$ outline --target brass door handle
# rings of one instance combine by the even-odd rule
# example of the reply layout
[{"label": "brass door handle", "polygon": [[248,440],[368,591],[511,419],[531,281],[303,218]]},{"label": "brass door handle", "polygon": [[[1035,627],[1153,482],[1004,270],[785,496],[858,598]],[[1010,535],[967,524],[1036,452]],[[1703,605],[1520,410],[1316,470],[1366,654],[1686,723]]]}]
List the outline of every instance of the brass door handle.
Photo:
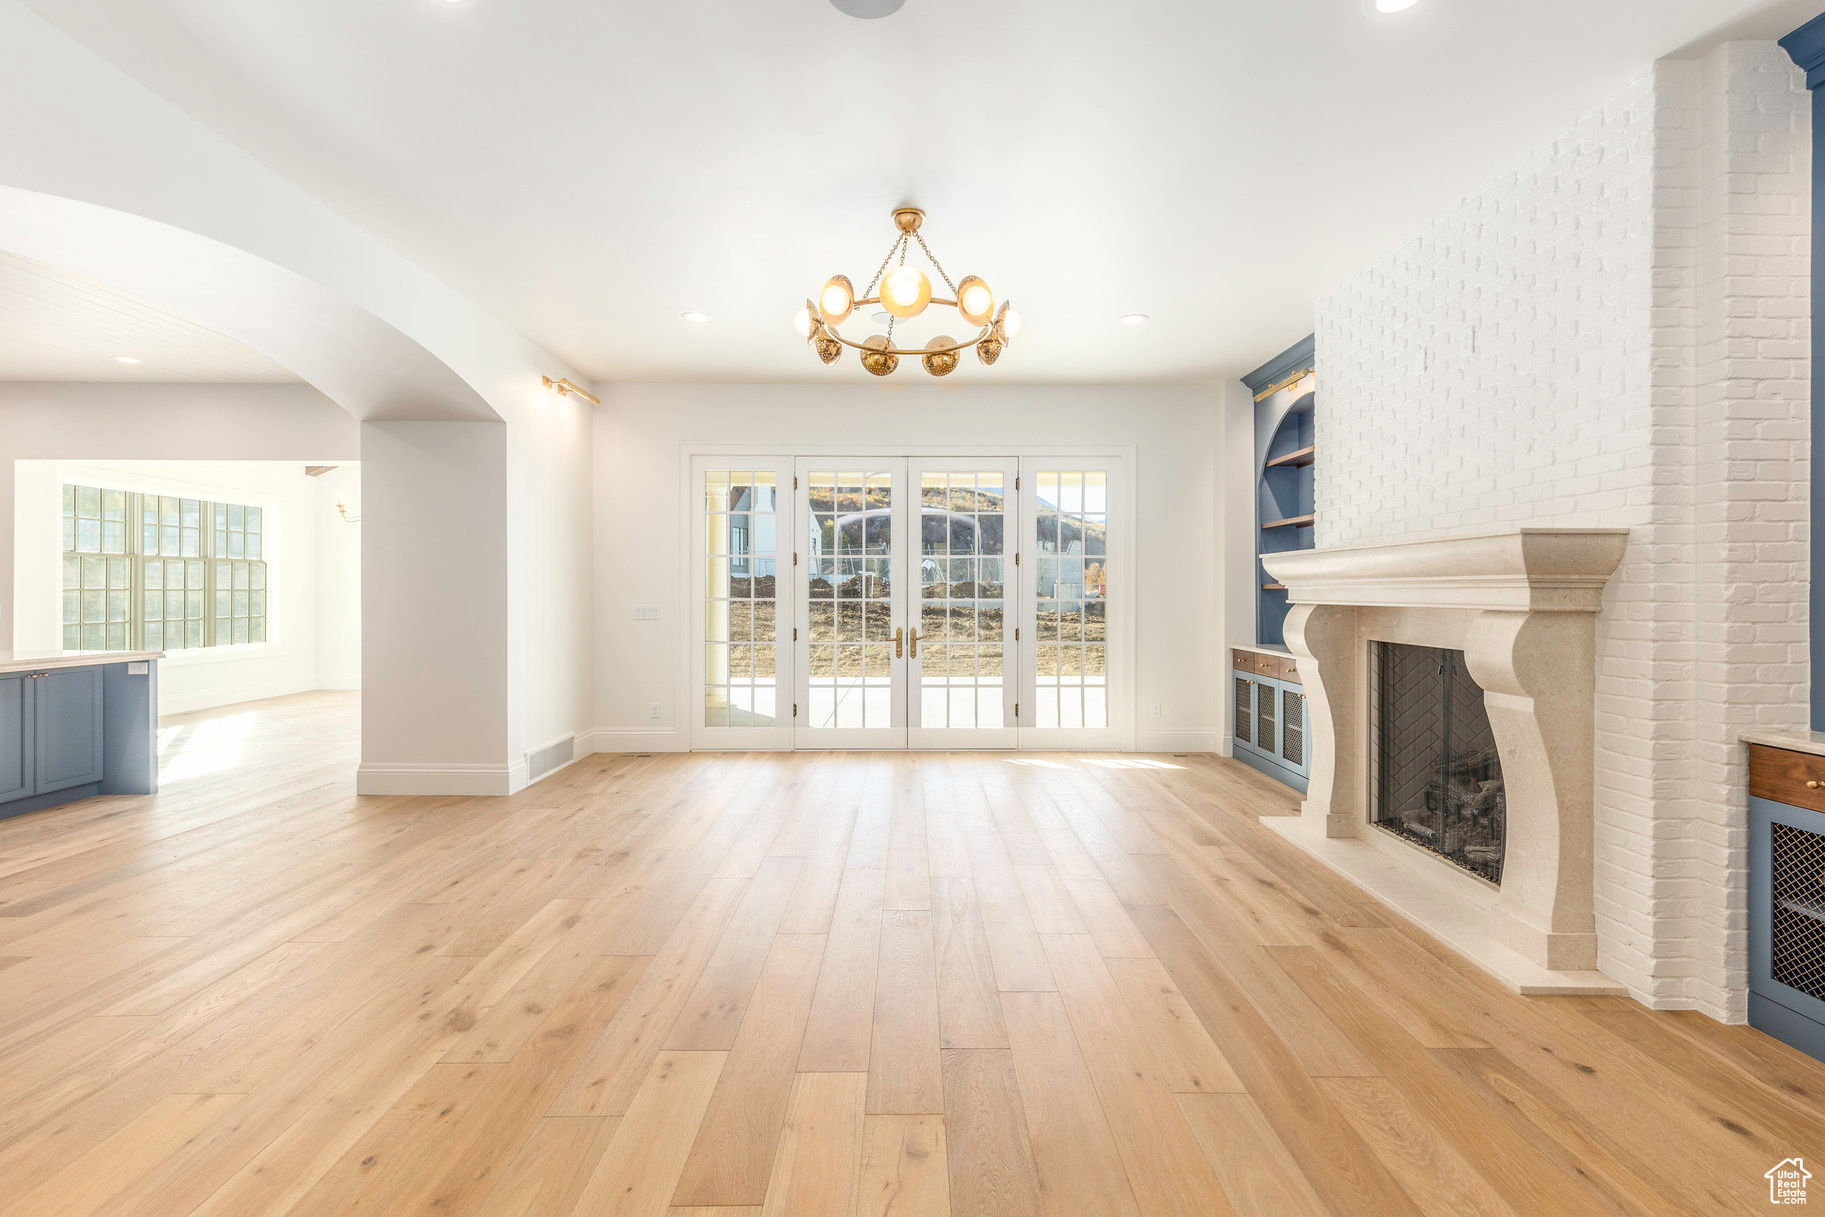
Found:
[{"label": "brass door handle", "polygon": [[895,651],[895,657],[899,658],[903,657],[903,628],[896,628],[894,637]]},{"label": "brass door handle", "polygon": [[911,657],[915,659],[918,657],[918,632],[915,626],[910,632]]}]

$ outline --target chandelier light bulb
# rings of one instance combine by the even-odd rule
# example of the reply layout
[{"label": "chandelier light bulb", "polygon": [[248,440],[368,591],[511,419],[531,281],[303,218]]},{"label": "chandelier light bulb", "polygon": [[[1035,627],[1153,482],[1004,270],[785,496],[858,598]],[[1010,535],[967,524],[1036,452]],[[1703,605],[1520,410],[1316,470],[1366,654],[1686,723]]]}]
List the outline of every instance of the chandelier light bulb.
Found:
[{"label": "chandelier light bulb", "polygon": [[994,306],[993,294],[984,281],[973,275],[965,278],[959,286],[957,307],[960,314],[972,324],[980,326],[988,323],[993,314]]},{"label": "chandelier light bulb", "polygon": [[1006,339],[1010,341],[1019,335],[1022,327],[1022,320],[1019,314],[1010,308],[1004,308],[1002,317],[1003,331]]},{"label": "chandelier light bulb", "polygon": [[797,332],[801,338],[810,339],[814,324],[811,306],[808,304],[799,310],[795,316],[794,325]]},{"label": "chandelier light bulb", "polygon": [[888,312],[901,319],[913,317],[923,311],[930,299],[931,291],[929,280],[925,274],[913,267],[902,266],[894,269],[885,278],[882,285],[881,303]]},{"label": "chandelier light bulb", "polygon": [[854,304],[854,292],[850,281],[845,275],[835,275],[827,280],[819,296],[819,309],[826,324],[839,325],[849,316]]}]

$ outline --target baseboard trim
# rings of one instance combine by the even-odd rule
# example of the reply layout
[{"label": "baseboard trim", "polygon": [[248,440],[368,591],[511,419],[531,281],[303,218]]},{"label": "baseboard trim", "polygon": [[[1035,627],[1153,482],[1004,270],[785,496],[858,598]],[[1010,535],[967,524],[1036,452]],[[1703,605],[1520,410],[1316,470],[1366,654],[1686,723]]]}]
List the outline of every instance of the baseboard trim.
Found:
[{"label": "baseboard trim", "polygon": [[[433,763],[382,763],[362,762],[357,769],[357,794],[367,795],[503,796],[525,787],[525,765],[504,765]],[[519,785],[514,784],[517,772]]]},{"label": "baseboard trim", "polygon": [[1142,753],[1215,753],[1219,751],[1221,738],[1217,732],[1205,730],[1158,730],[1154,731],[1136,731],[1134,745],[1135,751]]},{"label": "baseboard trim", "polygon": [[598,728],[577,734],[577,754],[598,753],[676,752],[686,750],[680,735],[674,728],[635,729],[631,728]]}]

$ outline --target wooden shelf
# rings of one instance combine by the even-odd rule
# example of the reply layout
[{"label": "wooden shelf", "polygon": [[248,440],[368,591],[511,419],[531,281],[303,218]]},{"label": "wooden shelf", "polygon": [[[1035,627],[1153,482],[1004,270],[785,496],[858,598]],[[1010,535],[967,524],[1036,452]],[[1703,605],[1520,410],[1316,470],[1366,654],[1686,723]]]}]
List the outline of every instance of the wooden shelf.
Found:
[{"label": "wooden shelf", "polygon": [[1286,590],[1284,584],[1275,582],[1261,584],[1262,590],[1271,591],[1277,591]]},{"label": "wooden shelf", "polygon": [[1278,520],[1264,522],[1260,527],[1264,529],[1283,527],[1304,527],[1313,525],[1315,520],[1315,514],[1305,514],[1298,516],[1290,517]]},{"label": "wooden shelf", "polygon": [[1264,467],[1268,468],[1285,467],[1302,467],[1312,465],[1315,459],[1315,445],[1309,445],[1292,452],[1267,460]]}]

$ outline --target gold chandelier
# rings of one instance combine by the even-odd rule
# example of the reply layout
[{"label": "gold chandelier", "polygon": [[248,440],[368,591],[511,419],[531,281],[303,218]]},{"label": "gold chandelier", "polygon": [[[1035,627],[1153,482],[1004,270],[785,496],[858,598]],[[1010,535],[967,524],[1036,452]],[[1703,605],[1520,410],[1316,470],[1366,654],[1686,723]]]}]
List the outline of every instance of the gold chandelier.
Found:
[{"label": "gold chandelier", "polygon": [[[957,367],[961,352],[973,348],[983,365],[993,365],[1020,330],[1021,318],[1004,301],[997,312],[994,294],[982,279],[972,274],[953,284],[919,233],[925,215],[920,209],[907,207],[894,210],[893,221],[899,234],[862,297],[856,298],[851,281],[841,273],[828,278],[815,303],[808,298],[796,318],[796,329],[827,366],[836,362],[845,346],[859,350],[862,364],[873,376],[887,376],[897,368],[900,356],[918,357],[927,372],[936,378],[947,375]],[[933,338],[922,348],[902,349],[892,344],[895,323],[918,316],[932,305],[954,308],[965,323],[980,329],[975,337],[961,342],[945,334]],[[837,329],[858,307],[877,304],[888,314],[887,331],[857,342],[841,335]],[[913,242],[918,244],[925,257],[953,295],[948,299],[933,296],[929,276],[906,262]]]}]

